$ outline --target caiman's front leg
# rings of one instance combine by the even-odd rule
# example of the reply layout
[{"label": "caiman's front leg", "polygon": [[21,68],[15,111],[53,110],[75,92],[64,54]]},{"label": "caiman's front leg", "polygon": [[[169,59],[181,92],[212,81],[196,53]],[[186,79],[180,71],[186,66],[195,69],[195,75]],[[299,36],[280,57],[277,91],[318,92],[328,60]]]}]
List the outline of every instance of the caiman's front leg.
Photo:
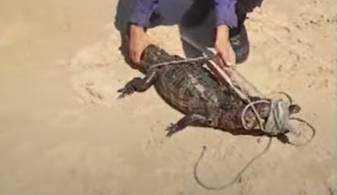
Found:
[{"label": "caiman's front leg", "polygon": [[192,114],[190,115],[184,116],[184,117],[180,119],[177,123],[173,124],[172,124],[166,129],[167,133],[168,138],[169,137],[173,134],[184,129],[185,127],[195,125],[193,126],[200,125],[204,125],[209,123],[209,120],[205,117],[201,115],[197,114]]},{"label": "caiman's front leg", "polygon": [[157,72],[155,71],[151,71],[151,72],[147,74],[144,78],[141,78],[137,77],[133,79],[126,84],[124,88],[118,90],[119,94],[120,92],[119,98],[122,98],[128,95],[130,95],[134,93],[135,91],[138,92],[142,92],[146,90],[151,87],[151,86],[154,82],[156,78]]}]

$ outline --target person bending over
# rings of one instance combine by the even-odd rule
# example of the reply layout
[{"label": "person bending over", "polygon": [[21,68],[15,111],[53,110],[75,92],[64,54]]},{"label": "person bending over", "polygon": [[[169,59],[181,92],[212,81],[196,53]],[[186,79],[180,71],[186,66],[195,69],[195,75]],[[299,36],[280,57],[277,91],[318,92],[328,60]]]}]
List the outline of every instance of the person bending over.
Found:
[{"label": "person bending over", "polygon": [[[246,30],[244,23],[247,13],[252,11],[257,6],[261,6],[262,0],[194,0],[194,2],[184,15],[181,22],[184,27],[191,28],[200,24],[205,21],[211,11],[215,10],[216,20],[214,46],[217,52],[219,58],[217,61],[220,66],[230,66],[235,64],[244,62],[247,58],[249,53],[249,43]],[[129,20],[129,57],[135,64],[139,64],[143,50],[150,44],[146,32],[146,28],[150,27],[153,22],[160,17],[156,11],[159,4],[159,0],[134,0],[133,8]]]}]

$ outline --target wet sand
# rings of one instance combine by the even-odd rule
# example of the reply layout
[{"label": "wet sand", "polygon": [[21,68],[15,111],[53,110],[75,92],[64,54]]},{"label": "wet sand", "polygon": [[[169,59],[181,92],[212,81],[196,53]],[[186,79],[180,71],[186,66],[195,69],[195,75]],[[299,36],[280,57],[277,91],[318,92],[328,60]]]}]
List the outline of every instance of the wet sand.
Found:
[{"label": "wet sand", "polygon": [[[265,94],[280,90],[288,92],[302,108],[300,116],[311,122],[317,129],[317,135],[313,142],[306,146],[297,148],[274,141],[270,151],[253,165],[243,176],[241,181],[224,191],[210,192],[198,187],[192,176],[193,166],[200,153],[202,146],[206,145],[208,150],[199,170],[204,181],[215,186],[227,182],[253,156],[265,147],[267,138],[258,139],[250,136],[234,136],[230,134],[205,128],[190,127],[170,138],[165,137],[164,129],[172,122],[177,121],[182,115],[165,104],[152,88],[145,93],[118,100],[116,91],[132,78],[142,74],[127,65],[119,49],[121,40],[115,16],[119,14],[118,20],[125,20],[128,12],[119,12],[130,6],[126,0],[120,3],[116,0],[95,2],[91,1],[38,1],[24,2],[3,0],[0,4],[0,57],[1,61],[0,82],[0,195],[35,195],[152,194],[228,194],[259,195],[263,194],[284,195],[335,194],[335,120],[336,116],[335,65],[336,61],[335,46],[336,13],[334,0],[312,1],[305,0],[276,2],[266,1],[261,9],[256,10],[246,23],[251,43],[251,53],[248,61],[237,68]],[[172,53],[184,55],[184,49],[179,39],[181,29],[171,21],[165,25],[149,30],[150,39]],[[165,17],[171,18],[168,7],[162,10]],[[201,28],[201,34],[210,23]]]}]

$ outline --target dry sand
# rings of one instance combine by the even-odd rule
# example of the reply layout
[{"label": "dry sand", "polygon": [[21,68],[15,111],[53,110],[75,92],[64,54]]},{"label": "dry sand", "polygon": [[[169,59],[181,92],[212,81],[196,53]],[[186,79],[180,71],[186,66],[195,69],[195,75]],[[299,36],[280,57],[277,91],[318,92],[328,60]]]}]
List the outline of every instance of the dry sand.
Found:
[{"label": "dry sand", "polygon": [[[234,136],[226,133],[205,128],[189,128],[171,138],[166,138],[164,130],[169,123],[177,121],[182,115],[163,102],[153,89],[118,101],[116,90],[130,79],[141,74],[126,64],[119,50],[120,35],[114,24],[116,13],[120,22],[127,17],[128,0],[105,0],[99,1],[67,0],[34,1],[2,0],[0,4],[0,57],[1,61],[0,82],[0,195],[115,195],[150,194],[185,195],[189,194],[296,195],[326,195],[335,193],[335,120],[336,116],[335,65],[336,61],[335,48],[336,13],[334,0],[265,1],[262,8],[250,15],[247,26],[251,42],[251,54],[248,61],[239,67],[239,71],[265,93],[281,90],[289,92],[303,109],[300,116],[313,123],[317,130],[317,136],[311,144],[298,148],[275,141],[267,154],[256,162],[243,176],[242,181],[223,191],[210,192],[200,188],[192,178],[192,167],[203,145],[208,145],[208,150],[199,172],[207,183],[218,185],[231,179],[237,170],[265,146],[266,139],[259,140],[249,136]],[[149,33],[153,41],[172,53],[184,55],[179,36],[181,31],[175,23],[190,2],[186,1],[177,6],[166,2],[162,11],[168,24],[151,29]],[[211,23],[192,32],[207,41]]]}]

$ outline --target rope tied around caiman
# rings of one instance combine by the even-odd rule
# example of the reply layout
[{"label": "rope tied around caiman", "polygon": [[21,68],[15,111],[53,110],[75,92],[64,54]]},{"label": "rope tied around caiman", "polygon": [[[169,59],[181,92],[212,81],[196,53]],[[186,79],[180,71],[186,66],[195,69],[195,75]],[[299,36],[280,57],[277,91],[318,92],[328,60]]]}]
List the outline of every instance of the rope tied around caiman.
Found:
[{"label": "rope tied around caiman", "polygon": [[289,111],[288,109],[291,102],[286,102],[282,100],[273,100],[270,102],[266,100],[258,100],[248,104],[244,109],[241,116],[242,124],[246,130],[249,130],[244,119],[244,117],[250,107],[253,109],[256,104],[263,103],[270,103],[270,112],[267,120],[265,126],[261,126],[260,129],[270,136],[267,144],[263,150],[259,153],[254,156],[243,168],[239,170],[233,179],[226,183],[219,186],[214,186],[206,185],[200,178],[198,174],[198,169],[200,162],[204,156],[206,151],[206,146],[203,146],[201,153],[194,166],[193,174],[194,178],[199,185],[204,188],[208,190],[222,190],[234,184],[241,179],[242,174],[259,158],[263,156],[270,149],[272,141],[273,136],[291,131],[292,130],[288,128],[292,128],[289,122],[291,120],[296,120],[305,124],[311,128],[312,132],[312,136],[309,138],[307,143],[303,144],[289,143],[296,146],[300,146],[305,145],[311,142],[314,137],[316,133],[315,129],[311,124],[300,118],[290,117]]},{"label": "rope tied around caiman", "polygon": [[199,56],[201,57],[188,58],[179,60],[175,60],[164,62],[159,63],[152,65],[151,65],[150,69],[157,68],[161,68],[159,67],[170,65],[178,65],[183,63],[187,63],[187,64],[195,62],[206,62],[212,59],[214,57],[203,56]]},{"label": "rope tied around caiman", "polygon": [[[305,145],[311,142],[314,137],[316,133],[315,128],[311,124],[300,118],[290,116],[291,114],[289,108],[292,103],[290,96],[284,92],[277,92],[280,94],[285,94],[288,98],[288,102],[281,99],[271,99],[271,101],[265,100],[258,100],[253,102],[246,105],[242,112],[241,119],[242,126],[247,130],[250,130],[246,123],[245,119],[245,115],[246,115],[249,108],[253,108],[256,104],[265,103],[270,104],[270,112],[264,126],[260,126],[261,131],[262,131],[268,135],[272,136],[276,136],[280,134],[285,134],[289,132],[291,133],[295,133],[295,129],[290,123],[291,120],[295,120],[305,124],[311,129],[312,133],[311,137],[307,139],[307,143],[301,145]],[[289,144],[300,146],[300,144],[289,142]]]},{"label": "rope tied around caiman", "polygon": [[[243,109],[241,117],[242,126],[247,130],[249,130],[245,120],[245,116],[248,110],[252,109],[258,123],[260,130],[269,135],[269,139],[267,144],[263,150],[252,158],[236,175],[231,181],[220,186],[210,186],[203,183],[198,175],[198,169],[200,162],[204,156],[206,149],[204,145],[201,153],[194,166],[194,178],[199,185],[204,188],[208,190],[221,190],[226,188],[232,185],[240,179],[242,175],[254,162],[268,151],[271,145],[273,136],[275,136],[279,134],[283,134],[294,131],[294,130],[289,121],[291,120],[295,120],[305,124],[312,130],[312,135],[305,144],[288,143],[296,146],[300,146],[308,144],[315,137],[316,131],[314,127],[309,123],[301,118],[291,117],[290,118],[289,107],[292,102],[291,98],[287,93],[281,92],[279,93],[284,95],[288,98],[288,102],[283,100],[275,99],[270,100],[272,101],[264,100],[251,101],[248,95],[242,90],[234,85],[230,77],[224,74],[225,80],[234,91],[238,94],[241,99],[247,103],[246,107]],[[215,66],[210,60],[215,56],[204,56],[198,57],[159,63],[151,66],[151,68],[159,68],[163,66],[172,65],[178,65],[184,63],[199,62],[208,62]],[[266,121],[263,120],[257,111],[255,104],[266,103],[270,104],[270,112],[268,117]]]}]

